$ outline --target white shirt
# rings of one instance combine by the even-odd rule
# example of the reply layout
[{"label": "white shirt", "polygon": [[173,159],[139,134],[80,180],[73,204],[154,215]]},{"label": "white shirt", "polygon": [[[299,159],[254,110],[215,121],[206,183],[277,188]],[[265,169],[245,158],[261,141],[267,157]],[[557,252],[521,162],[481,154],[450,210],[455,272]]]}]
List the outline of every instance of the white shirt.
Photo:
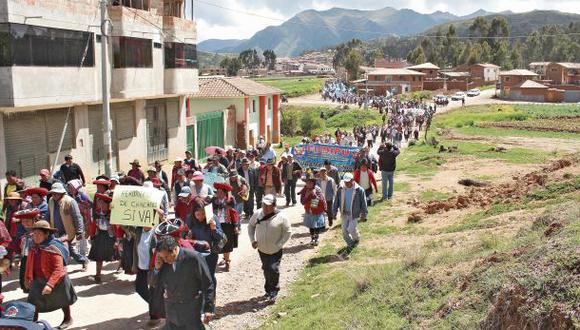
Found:
[{"label": "white shirt", "polygon": [[138,268],[141,270],[148,270],[150,262],[150,241],[153,230],[147,231],[143,230],[138,246],[137,250],[138,254]]},{"label": "white shirt", "polygon": [[360,171],[360,186],[364,189],[366,190],[371,188],[370,183],[368,172],[368,171],[366,172]]}]

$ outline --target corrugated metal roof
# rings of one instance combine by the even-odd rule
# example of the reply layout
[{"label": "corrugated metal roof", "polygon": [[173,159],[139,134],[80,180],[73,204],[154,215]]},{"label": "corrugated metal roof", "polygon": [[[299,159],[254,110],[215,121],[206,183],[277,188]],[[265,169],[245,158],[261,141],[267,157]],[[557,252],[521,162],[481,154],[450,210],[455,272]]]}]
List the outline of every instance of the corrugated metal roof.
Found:
[{"label": "corrugated metal roof", "polygon": [[517,86],[517,87],[525,89],[526,88],[531,88],[535,89],[539,88],[543,88],[547,89],[548,87],[544,85],[534,81],[530,80],[527,80],[525,81]]},{"label": "corrugated metal roof", "polygon": [[524,69],[514,69],[516,70],[503,71],[505,72],[500,72],[500,75],[506,75],[525,76],[536,76],[538,75],[534,72]]},{"label": "corrugated metal roof", "polygon": [[408,67],[406,68],[409,69],[413,70],[420,69],[432,69],[437,70],[441,69],[437,66],[429,62],[428,62]]},{"label": "corrugated metal roof", "polygon": [[426,74],[419,72],[403,68],[381,68],[376,70],[369,72],[369,74],[374,75],[419,75],[421,76]]}]

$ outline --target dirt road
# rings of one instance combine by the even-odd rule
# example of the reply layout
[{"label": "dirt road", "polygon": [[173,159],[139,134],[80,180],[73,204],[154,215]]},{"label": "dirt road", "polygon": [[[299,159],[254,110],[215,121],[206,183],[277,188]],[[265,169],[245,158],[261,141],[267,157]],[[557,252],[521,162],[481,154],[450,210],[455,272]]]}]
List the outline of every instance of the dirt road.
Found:
[{"label": "dirt road", "polygon": [[[96,285],[90,276],[95,273],[95,264],[91,263],[87,273],[80,272],[80,266],[75,264],[68,267],[69,273],[79,297],[78,301],[71,307],[74,320],[73,329],[149,329],[146,303],[134,292],[134,277],[116,272],[118,262],[105,264],[102,284]],[[252,248],[247,233],[247,225],[243,224],[238,248],[232,253],[232,267],[229,273],[217,272],[217,319],[210,324],[212,329],[227,329],[240,328],[255,325],[258,316],[263,314],[266,306],[258,304],[255,299],[263,295],[263,279],[258,252]],[[289,284],[295,277],[309,255],[314,254],[314,249],[308,245],[309,237],[307,229],[302,224],[303,207],[299,205],[282,209],[292,224],[293,234],[285,249],[282,263],[281,296],[285,295]],[[4,276],[3,291],[5,301],[25,299],[26,295],[20,290],[18,282],[18,269],[14,270],[10,276]],[[41,319],[49,321],[51,325],[58,326],[62,320],[61,310],[41,315]],[[285,201],[279,197],[277,205],[284,205]]]}]

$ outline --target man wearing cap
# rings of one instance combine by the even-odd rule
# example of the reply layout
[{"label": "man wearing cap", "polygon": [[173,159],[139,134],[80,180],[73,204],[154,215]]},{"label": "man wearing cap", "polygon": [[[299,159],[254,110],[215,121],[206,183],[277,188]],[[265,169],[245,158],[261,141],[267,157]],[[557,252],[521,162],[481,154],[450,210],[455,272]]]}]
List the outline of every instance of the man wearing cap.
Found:
[{"label": "man wearing cap", "polygon": [[138,159],[135,159],[134,161],[129,164],[133,167],[128,171],[127,176],[134,179],[135,181],[141,185],[142,185],[145,179],[145,174],[141,171],[140,167],[141,167],[140,163]]},{"label": "man wearing cap", "polygon": [[241,162],[241,166],[238,170],[239,175],[241,175],[245,180],[249,187],[249,191],[248,198],[244,203],[244,212],[248,218],[252,216],[254,212],[254,208],[255,196],[257,192],[258,183],[259,179],[259,175],[256,170],[250,167],[250,162],[248,158],[243,158]]},{"label": "man wearing cap", "polygon": [[62,183],[58,182],[53,184],[53,186],[50,192],[52,196],[48,202],[50,223],[53,228],[56,228],[55,236],[60,238],[61,241],[66,242],[71,256],[79,263],[83,264],[83,271],[86,271],[88,264],[88,259],[84,256],[78,253],[74,244],[74,240],[80,240],[83,238],[84,228],[83,219],[78,204],[73,198],[68,195]]},{"label": "man wearing cap", "polygon": [[333,210],[333,204],[337,191],[337,185],[333,178],[328,176],[327,173],[328,172],[326,167],[321,167],[319,170],[317,184],[321,189],[324,194],[327,205],[326,211],[328,222],[329,227],[333,226],[334,217]]},{"label": "man wearing cap", "polygon": [[293,158],[293,154],[287,154],[287,160],[282,166],[282,176],[284,183],[284,192],[286,200],[286,206],[290,206],[289,205],[291,201],[294,206],[296,203],[296,185],[297,181],[302,175],[302,168]]},{"label": "man wearing cap", "polygon": [[267,164],[260,169],[260,184],[264,189],[264,194],[266,195],[270,194],[275,195],[281,193],[281,187],[282,185],[280,169],[274,165],[274,159],[270,159],[265,163]]},{"label": "man wearing cap", "polygon": [[394,188],[394,174],[396,167],[396,159],[400,152],[399,148],[398,148],[389,142],[380,146],[378,151],[379,159],[379,168],[381,172],[382,180],[382,199],[385,200],[391,199],[393,194]]},{"label": "man wearing cap", "polygon": [[258,161],[257,160],[258,153],[257,150],[252,150],[252,151],[248,153],[248,157],[247,157],[249,161],[249,167],[255,170],[259,170],[259,169],[261,166],[260,162]]},{"label": "man wearing cap", "polygon": [[[167,185],[164,181],[159,178],[156,168],[154,166],[150,166],[147,171],[147,177],[144,182],[149,181],[153,182],[154,186],[156,185],[160,185],[166,193],[169,193],[170,191],[169,187]],[[168,194],[168,198],[170,197]]]},{"label": "man wearing cap", "polygon": [[342,223],[342,231],[344,240],[347,244],[347,248],[349,252],[358,245],[360,238],[357,227],[358,221],[365,221],[368,213],[365,191],[354,181],[354,177],[352,173],[346,173],[335,197],[333,208],[333,214],[335,218],[339,210],[341,211]]},{"label": "man wearing cap", "polygon": [[85,176],[81,168],[77,163],[73,163],[73,159],[72,155],[65,155],[65,162],[61,165],[60,170],[60,174],[63,180],[63,182],[67,183],[71,180],[78,179],[82,180],[83,184],[86,184]]},{"label": "man wearing cap", "polygon": [[264,298],[271,302],[275,301],[279,291],[280,264],[283,252],[283,247],[291,235],[291,228],[290,223],[280,210],[276,210],[276,199],[274,195],[268,194],[262,200],[262,207],[250,218],[248,226],[248,232],[252,247],[258,250],[262,264],[262,268],[265,279],[265,294]]}]

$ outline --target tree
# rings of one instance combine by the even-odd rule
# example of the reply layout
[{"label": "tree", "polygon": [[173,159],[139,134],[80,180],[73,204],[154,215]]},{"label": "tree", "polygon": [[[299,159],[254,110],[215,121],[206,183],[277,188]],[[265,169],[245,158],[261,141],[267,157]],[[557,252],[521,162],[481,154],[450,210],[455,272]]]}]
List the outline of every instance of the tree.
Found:
[{"label": "tree", "polygon": [[221,67],[226,69],[226,75],[229,76],[237,76],[239,70],[241,69],[242,65],[240,59],[237,57],[226,57],[221,61],[220,65]]},{"label": "tree", "polygon": [[304,135],[308,136],[315,130],[325,127],[325,122],[318,116],[317,112],[313,111],[309,111],[304,113],[300,119],[300,124],[302,132]]},{"label": "tree", "polygon": [[276,61],[277,56],[273,50],[267,50],[263,52],[264,62],[264,64],[268,70],[273,70],[275,69]]},{"label": "tree", "polygon": [[472,37],[480,37],[478,38],[488,37],[488,35],[490,27],[488,21],[483,17],[477,17],[469,28],[469,36]]},{"label": "tree", "polygon": [[427,62],[427,57],[426,59],[425,53],[422,46],[418,45],[407,57],[407,60],[412,63],[417,64],[421,64]]},{"label": "tree", "polygon": [[256,49],[249,49],[240,53],[239,58],[243,67],[253,72],[256,69],[261,65],[261,60]]},{"label": "tree", "polygon": [[506,70],[508,70],[512,68],[512,64],[510,60],[510,57],[509,46],[507,42],[508,41],[502,40],[497,43],[493,58],[494,59],[493,63],[500,66],[501,67]]},{"label": "tree", "polygon": [[356,80],[358,77],[360,71],[360,67],[363,63],[363,60],[361,55],[359,51],[355,49],[351,49],[344,63],[344,66],[347,71],[349,75],[349,79],[352,80]]}]

